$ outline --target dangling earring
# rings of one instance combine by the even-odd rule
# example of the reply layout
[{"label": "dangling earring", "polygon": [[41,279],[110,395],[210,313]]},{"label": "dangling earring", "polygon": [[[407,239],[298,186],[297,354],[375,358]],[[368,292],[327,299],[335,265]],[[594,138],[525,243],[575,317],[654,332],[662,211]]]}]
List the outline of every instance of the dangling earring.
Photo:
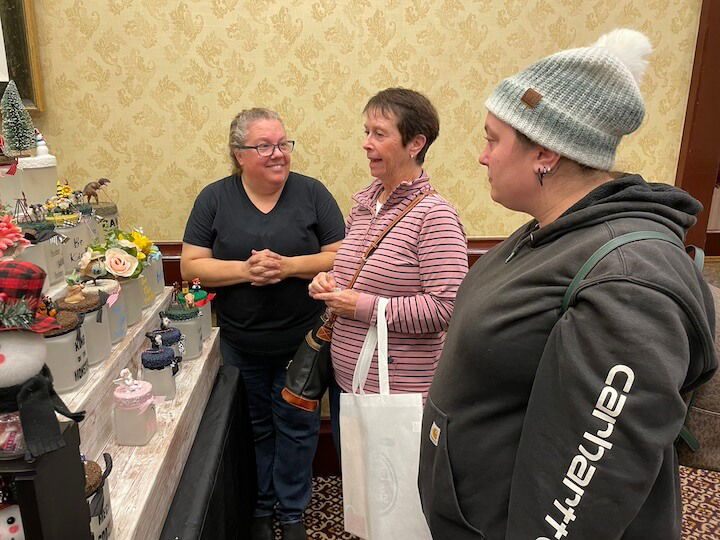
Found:
[{"label": "dangling earring", "polygon": [[540,185],[543,186],[543,177],[547,174],[551,172],[551,169],[547,168],[548,167],[543,167],[543,169],[537,171],[537,177]]}]

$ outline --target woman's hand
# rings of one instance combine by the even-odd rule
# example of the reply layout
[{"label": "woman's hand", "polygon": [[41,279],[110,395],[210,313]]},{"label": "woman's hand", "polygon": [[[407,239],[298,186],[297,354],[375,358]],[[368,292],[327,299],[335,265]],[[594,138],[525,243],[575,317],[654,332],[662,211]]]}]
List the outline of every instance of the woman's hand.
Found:
[{"label": "woman's hand", "polygon": [[314,299],[321,300],[315,296],[316,294],[332,292],[338,290],[334,277],[332,272],[319,272],[313,279],[308,288],[309,295]]},{"label": "woman's hand", "polygon": [[251,284],[255,286],[263,286],[277,283],[286,278],[289,272],[288,266],[289,266],[287,257],[284,257],[267,249],[259,251],[252,250],[252,255],[247,261],[248,269],[251,279]]},{"label": "woman's hand", "polygon": [[330,312],[344,318],[355,319],[355,312],[360,293],[352,289],[346,289],[341,291],[323,292],[311,295],[315,299],[324,301],[329,309]]}]

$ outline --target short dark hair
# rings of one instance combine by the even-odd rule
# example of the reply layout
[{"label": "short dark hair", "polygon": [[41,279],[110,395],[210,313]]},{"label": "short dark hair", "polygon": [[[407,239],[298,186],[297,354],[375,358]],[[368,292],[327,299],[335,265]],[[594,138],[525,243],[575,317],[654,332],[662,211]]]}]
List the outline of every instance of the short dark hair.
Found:
[{"label": "short dark hair", "polygon": [[435,108],[427,97],[420,93],[413,90],[398,87],[382,90],[370,99],[363,110],[363,115],[372,110],[377,110],[386,116],[391,112],[397,117],[397,127],[401,135],[403,145],[407,145],[416,135],[425,135],[426,143],[414,159],[419,164],[423,164],[428,148],[437,138],[439,134],[439,118]]}]

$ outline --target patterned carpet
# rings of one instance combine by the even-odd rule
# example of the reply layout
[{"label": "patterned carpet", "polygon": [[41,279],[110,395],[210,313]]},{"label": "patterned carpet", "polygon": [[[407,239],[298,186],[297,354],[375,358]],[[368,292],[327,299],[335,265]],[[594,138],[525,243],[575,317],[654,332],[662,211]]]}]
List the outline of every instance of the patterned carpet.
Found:
[{"label": "patterned carpet", "polygon": [[[720,540],[720,473],[681,467],[680,472],[684,510],[683,521],[683,540]],[[342,502],[342,490],[340,477],[335,476],[314,478],[313,497],[305,515],[305,521],[311,540],[349,540],[355,537],[343,531]],[[281,538],[279,529],[276,529],[276,540]]]},{"label": "patterned carpet", "polygon": [[[305,512],[305,523],[309,538],[313,540],[349,540],[357,537],[344,532],[343,523],[342,494],[342,486],[340,476],[328,476],[326,477],[314,477],[313,482],[313,495],[309,506]],[[280,530],[276,523],[275,540],[281,540]]]},{"label": "patterned carpet", "polygon": [[683,540],[715,540],[720,539],[720,472],[709,471],[680,467],[680,473],[683,501]]}]

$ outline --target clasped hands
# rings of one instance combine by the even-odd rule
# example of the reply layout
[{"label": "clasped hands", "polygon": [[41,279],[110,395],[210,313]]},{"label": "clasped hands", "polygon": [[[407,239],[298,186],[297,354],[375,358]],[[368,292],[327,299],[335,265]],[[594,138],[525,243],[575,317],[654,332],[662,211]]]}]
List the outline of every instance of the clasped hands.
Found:
[{"label": "clasped hands", "polygon": [[359,293],[352,289],[341,289],[337,284],[331,272],[320,272],[313,279],[308,288],[309,294],[313,299],[324,301],[330,312],[344,318],[354,319]]},{"label": "clasped hands", "polygon": [[252,250],[251,255],[246,261],[251,285],[256,286],[262,286],[275,284],[289,276],[289,265],[288,258],[280,255],[268,249],[265,249],[260,251]]}]

